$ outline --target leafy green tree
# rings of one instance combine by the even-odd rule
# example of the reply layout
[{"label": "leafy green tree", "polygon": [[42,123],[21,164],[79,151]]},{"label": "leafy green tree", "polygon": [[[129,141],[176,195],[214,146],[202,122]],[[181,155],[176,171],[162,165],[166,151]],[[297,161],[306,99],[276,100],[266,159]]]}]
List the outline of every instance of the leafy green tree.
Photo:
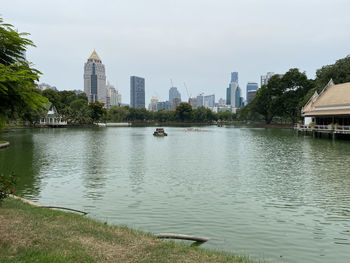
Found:
[{"label": "leafy green tree", "polygon": [[202,106],[194,110],[193,111],[193,121],[196,122],[209,122],[215,120],[216,120],[216,115],[209,109]]},{"label": "leafy green tree", "polygon": [[92,123],[91,114],[90,110],[88,106],[88,102],[86,100],[82,99],[79,99],[75,100],[70,103],[69,110],[67,116],[70,121],[71,122],[81,124],[88,124]]},{"label": "leafy green tree", "polygon": [[[324,66],[320,69],[317,70],[316,74],[315,85],[318,92],[322,91],[322,90],[327,84],[330,80],[331,79],[333,79],[334,83],[337,84],[343,83],[350,82],[350,55],[347,56],[347,57],[337,60],[335,64]],[[313,91],[312,90],[309,99],[312,95]]]},{"label": "leafy green tree", "polygon": [[298,69],[290,69],[280,80],[280,84],[283,89],[283,93],[280,98],[282,108],[280,110],[281,114],[286,118],[287,118],[293,122],[291,123],[295,123],[298,118],[300,118],[300,114],[302,105],[300,103],[308,92],[314,88],[314,81],[308,79],[305,73],[301,73]]},{"label": "leafy green tree", "polygon": [[44,107],[44,103],[48,101],[37,90],[35,83],[39,78],[40,72],[32,67],[32,64],[26,61],[24,54],[28,46],[34,46],[33,42],[25,37],[28,33],[19,33],[15,30],[14,30],[12,25],[3,23],[3,19],[0,17],[0,103],[0,128],[3,126],[8,118],[13,118],[21,114],[26,110],[37,110]]},{"label": "leafy green tree", "polygon": [[90,110],[90,115],[91,119],[95,122],[104,120],[105,119],[107,114],[107,110],[104,107],[104,103],[102,103],[98,101],[97,101],[89,104],[88,107]]},{"label": "leafy green tree", "polygon": [[178,120],[183,121],[191,121],[192,119],[192,106],[188,103],[180,103],[176,108],[176,110],[175,115],[176,115]]},{"label": "leafy green tree", "polygon": [[174,121],[175,119],[175,111],[169,110],[159,110],[156,112],[154,112],[154,117],[153,117],[155,121],[165,122]]},{"label": "leafy green tree", "polygon": [[226,111],[218,112],[216,117],[218,120],[225,121],[232,121],[235,117],[235,115],[228,110]]}]

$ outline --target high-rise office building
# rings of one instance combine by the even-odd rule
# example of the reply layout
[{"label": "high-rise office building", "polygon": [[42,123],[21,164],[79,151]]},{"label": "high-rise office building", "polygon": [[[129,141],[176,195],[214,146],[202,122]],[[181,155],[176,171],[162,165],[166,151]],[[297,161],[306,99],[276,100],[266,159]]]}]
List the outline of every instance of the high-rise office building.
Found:
[{"label": "high-rise office building", "polygon": [[107,97],[106,82],[105,67],[95,50],[94,50],[88,59],[84,66],[84,91],[88,97],[88,101],[91,102],[99,101],[103,103],[107,104]]},{"label": "high-rise office building", "polygon": [[211,108],[215,106],[215,95],[204,95],[203,93],[199,95],[198,95],[196,99],[196,103],[197,107],[201,107],[202,106],[206,108]]},{"label": "high-rise office building", "polygon": [[111,85],[110,86],[109,81],[106,86],[107,92],[106,104],[106,108],[109,109],[111,106],[118,105],[117,102],[117,92],[113,85]]},{"label": "high-rise office building", "polygon": [[173,106],[173,108],[177,108],[175,107],[178,106],[181,102],[181,94],[176,87],[171,87],[169,90],[169,101]]},{"label": "high-rise office building", "polygon": [[267,73],[266,75],[262,75],[261,78],[261,88],[263,85],[267,85],[268,81],[274,74],[273,72],[267,72]]},{"label": "high-rise office building", "polygon": [[131,76],[130,79],[130,107],[133,108],[145,108],[145,79],[140,77],[135,76]]},{"label": "high-rise office building", "polygon": [[157,111],[158,97],[156,96],[152,96],[151,100],[149,104],[148,109],[150,111]]},{"label": "high-rise office building", "polygon": [[246,97],[247,103],[251,102],[248,100],[248,95],[249,91],[257,91],[259,87],[258,88],[258,83],[254,82],[248,82],[246,88]]},{"label": "high-rise office building", "polygon": [[231,75],[231,84],[233,82],[238,83],[238,72],[232,72]]},{"label": "high-rise office building", "polygon": [[231,87],[229,86],[226,90],[226,105],[231,105]]},{"label": "high-rise office building", "polygon": [[231,81],[226,91],[226,103],[227,105],[231,105],[233,107],[240,107],[235,105],[241,104],[238,102],[237,104],[236,91],[238,87],[239,89],[238,80],[238,72],[231,72]]},{"label": "high-rise office building", "polygon": [[257,90],[249,90],[247,96],[247,102],[248,104],[255,98]]}]

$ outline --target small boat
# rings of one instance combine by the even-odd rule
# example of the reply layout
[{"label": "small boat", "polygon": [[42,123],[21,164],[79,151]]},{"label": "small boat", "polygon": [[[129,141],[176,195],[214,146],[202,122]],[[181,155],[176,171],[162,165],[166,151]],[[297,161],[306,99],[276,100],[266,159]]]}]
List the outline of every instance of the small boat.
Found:
[{"label": "small boat", "polygon": [[156,128],[156,131],[152,134],[155,136],[167,136],[167,132],[166,134],[163,128]]}]

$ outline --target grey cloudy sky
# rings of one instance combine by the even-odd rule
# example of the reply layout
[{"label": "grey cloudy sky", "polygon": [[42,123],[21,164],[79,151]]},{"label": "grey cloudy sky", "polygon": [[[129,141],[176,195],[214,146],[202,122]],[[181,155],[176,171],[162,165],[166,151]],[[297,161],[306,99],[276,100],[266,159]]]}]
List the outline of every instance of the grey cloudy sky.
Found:
[{"label": "grey cloudy sky", "polygon": [[259,82],[261,75],[269,71],[283,73],[295,66],[313,78],[317,69],[324,65],[331,64],[350,53],[350,20],[349,16],[350,0],[123,0],[102,0],[98,1],[84,0],[49,0],[0,0],[0,14],[6,22],[13,24],[21,32],[29,32],[37,47],[28,49],[27,56],[43,74],[40,81],[54,85],[60,90],[83,89],[83,65],[95,48],[106,67],[107,79],[121,91],[124,102],[129,103],[129,79],[131,75],[146,77],[146,105],[152,96],[156,95],[162,100],[167,99],[171,79],[181,92],[183,100],[187,100],[187,94],[183,83],[186,82],[190,95],[194,96],[201,92],[209,94],[215,93],[217,101],[220,97],[225,98],[225,92],[229,82],[231,71],[239,71],[239,82],[244,92],[248,81]]}]

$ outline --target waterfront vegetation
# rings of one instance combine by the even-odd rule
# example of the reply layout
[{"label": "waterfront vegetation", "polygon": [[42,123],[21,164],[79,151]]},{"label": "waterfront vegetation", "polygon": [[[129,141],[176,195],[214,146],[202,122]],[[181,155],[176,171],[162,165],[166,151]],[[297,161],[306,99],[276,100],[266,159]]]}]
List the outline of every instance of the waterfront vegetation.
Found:
[{"label": "waterfront vegetation", "polygon": [[126,227],[110,226],[73,213],[67,213],[33,206],[16,199],[8,198],[0,207],[0,262],[20,262],[190,262],[234,262],[249,263],[248,259],[223,253],[210,251],[195,247],[191,247],[187,244],[159,240],[150,234],[132,230]]},{"label": "waterfront vegetation", "polygon": [[274,120],[284,120],[288,122],[294,123],[300,120],[301,109],[311,97],[315,91],[320,92],[332,78],[335,84],[350,82],[350,56],[345,57],[345,58],[338,60],[335,64],[324,66],[316,72],[316,80],[308,79],[305,72],[301,72],[295,68],[290,70],[282,75],[274,75],[269,81],[267,85],[261,87],[257,92],[255,97],[251,103],[239,110],[237,117],[240,120],[260,120],[262,117],[266,123],[270,123]]}]

